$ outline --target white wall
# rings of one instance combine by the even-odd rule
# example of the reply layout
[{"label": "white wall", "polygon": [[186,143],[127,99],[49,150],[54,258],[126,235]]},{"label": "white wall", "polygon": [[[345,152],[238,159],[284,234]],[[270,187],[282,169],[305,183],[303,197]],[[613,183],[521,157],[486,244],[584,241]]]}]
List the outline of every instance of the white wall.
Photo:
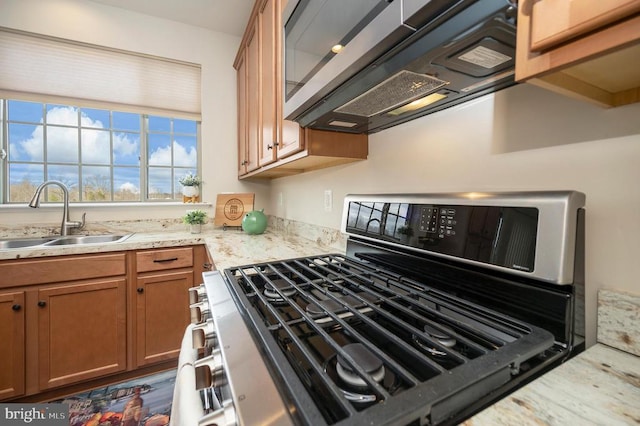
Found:
[{"label": "white wall", "polygon": [[[216,194],[223,192],[256,192],[256,207],[264,207],[268,202],[268,184],[243,183],[237,180],[237,138],[236,75],[232,65],[241,38],[123,10],[84,0],[0,0],[0,26],[90,43],[202,64],[202,125],[203,201],[215,203]],[[180,217],[184,212],[184,206],[159,206],[152,208],[130,206],[126,208],[91,208],[72,207],[72,218],[76,218],[80,211],[87,211],[87,221],[127,219]],[[13,207],[0,209],[1,223],[57,223],[60,218],[59,209],[42,209],[35,211],[27,207]]]},{"label": "white wall", "polygon": [[[453,108],[433,114],[370,136],[368,161],[276,180],[272,186],[271,211],[286,218],[339,228],[344,194],[351,193],[482,191],[566,189],[577,190],[586,193],[586,225],[587,325],[590,344],[595,338],[597,288],[608,287],[640,293],[640,188],[640,104],[606,110],[557,95],[529,85],[519,85]],[[333,190],[334,210],[327,214],[323,207],[324,189]],[[284,200],[282,207],[277,203],[281,192]]]}]

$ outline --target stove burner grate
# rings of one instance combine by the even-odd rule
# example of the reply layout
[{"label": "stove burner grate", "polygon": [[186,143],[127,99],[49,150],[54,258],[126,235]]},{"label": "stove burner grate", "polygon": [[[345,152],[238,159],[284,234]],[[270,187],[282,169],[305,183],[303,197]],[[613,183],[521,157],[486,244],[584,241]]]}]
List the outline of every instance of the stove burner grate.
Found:
[{"label": "stove burner grate", "polygon": [[[288,390],[287,394],[301,406],[315,406],[315,413],[331,425],[344,420],[370,422],[396,408],[399,412],[407,401],[425,411],[420,417],[430,416],[434,424],[461,404],[487,393],[509,381],[515,366],[534,357],[552,346],[555,341],[551,333],[434,289],[423,283],[365,263],[338,255],[324,255],[229,269],[225,271],[232,292],[236,294],[258,340],[269,349],[265,351],[274,369],[279,372]],[[446,402],[455,395],[454,402]]]}]

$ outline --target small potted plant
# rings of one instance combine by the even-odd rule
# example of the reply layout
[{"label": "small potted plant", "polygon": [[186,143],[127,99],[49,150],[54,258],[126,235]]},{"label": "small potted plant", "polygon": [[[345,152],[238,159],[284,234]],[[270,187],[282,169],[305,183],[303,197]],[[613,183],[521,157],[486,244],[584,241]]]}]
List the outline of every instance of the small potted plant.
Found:
[{"label": "small potted plant", "polygon": [[199,210],[191,210],[186,213],[182,218],[183,223],[190,225],[190,233],[201,233],[201,226],[206,223],[207,215],[206,211]]},{"label": "small potted plant", "polygon": [[190,172],[180,178],[179,182],[183,187],[182,191],[183,195],[183,202],[197,202],[199,195],[199,188],[202,182],[200,178],[196,175]]}]

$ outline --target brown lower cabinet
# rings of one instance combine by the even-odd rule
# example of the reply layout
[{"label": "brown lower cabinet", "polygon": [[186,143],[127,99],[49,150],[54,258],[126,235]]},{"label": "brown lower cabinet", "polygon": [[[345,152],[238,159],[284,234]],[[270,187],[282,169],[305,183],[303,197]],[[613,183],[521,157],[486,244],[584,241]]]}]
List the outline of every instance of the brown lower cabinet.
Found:
[{"label": "brown lower cabinet", "polygon": [[135,301],[134,328],[135,365],[138,367],[177,357],[185,327],[190,323],[188,289],[194,285],[194,261],[193,246],[184,248],[156,249],[136,252],[136,279],[135,292],[131,299]]},{"label": "brown lower cabinet", "polygon": [[[126,279],[122,276],[75,283],[62,283],[56,286],[27,290],[27,301],[32,301],[37,319],[37,354],[39,390],[44,390],[126,370]],[[28,328],[28,337],[32,329]]]},{"label": "brown lower cabinet", "polygon": [[0,352],[0,400],[22,395],[25,389],[24,377],[25,353],[25,311],[24,307],[25,291],[0,291],[0,339],[3,343],[3,348]]},{"label": "brown lower cabinet", "polygon": [[184,329],[189,322],[188,289],[211,264],[205,246],[190,246],[168,249],[158,249],[0,261],[0,339],[4,347],[0,354],[0,400],[18,400],[22,397],[53,393],[97,379],[111,378],[116,381],[122,376],[132,377],[137,369],[165,365],[177,359]]}]

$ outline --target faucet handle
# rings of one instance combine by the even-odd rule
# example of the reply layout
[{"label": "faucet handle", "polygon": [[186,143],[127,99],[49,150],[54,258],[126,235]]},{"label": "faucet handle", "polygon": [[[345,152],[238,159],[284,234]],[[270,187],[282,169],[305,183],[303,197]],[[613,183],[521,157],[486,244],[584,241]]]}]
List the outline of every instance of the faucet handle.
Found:
[{"label": "faucet handle", "polygon": [[84,228],[85,224],[86,213],[85,211],[82,215],[82,219],[79,223],[78,229],[80,230]]},{"label": "faucet handle", "polygon": [[66,223],[66,227],[69,228],[75,228],[79,230],[83,229],[85,225],[85,223],[86,211],[82,216],[82,220],[80,221],[67,221]]}]

